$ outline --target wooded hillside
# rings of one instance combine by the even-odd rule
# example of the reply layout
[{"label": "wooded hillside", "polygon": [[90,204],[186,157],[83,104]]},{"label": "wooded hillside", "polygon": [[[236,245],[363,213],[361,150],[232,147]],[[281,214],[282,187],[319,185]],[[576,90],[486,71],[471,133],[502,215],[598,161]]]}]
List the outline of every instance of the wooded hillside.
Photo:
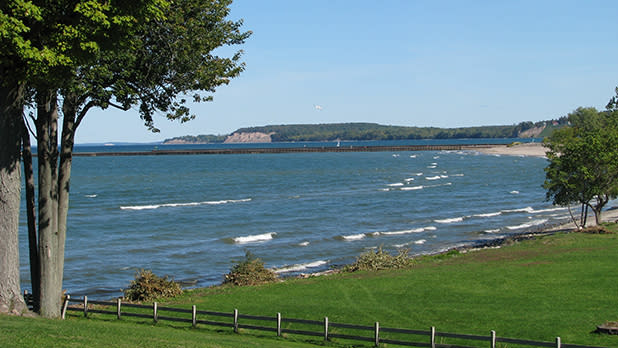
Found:
[{"label": "wooded hillside", "polygon": [[[489,126],[454,128],[420,127],[392,126],[369,123],[302,124],[290,125],[275,125],[241,128],[232,133],[260,133],[271,134],[272,142],[317,141],[354,140],[393,140],[416,139],[450,139],[473,138],[500,138],[537,137],[545,128],[554,128],[566,124],[566,119],[562,118],[558,120],[535,122],[523,122],[516,125],[502,126]],[[198,136],[188,136],[166,139],[163,143],[210,143],[223,142],[227,136],[200,135]]]}]

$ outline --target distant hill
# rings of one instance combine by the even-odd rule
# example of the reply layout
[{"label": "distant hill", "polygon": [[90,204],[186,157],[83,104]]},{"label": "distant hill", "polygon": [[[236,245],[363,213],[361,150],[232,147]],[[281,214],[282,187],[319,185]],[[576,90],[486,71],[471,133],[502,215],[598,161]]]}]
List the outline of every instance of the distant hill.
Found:
[{"label": "distant hill", "polygon": [[546,136],[549,131],[567,124],[566,118],[555,120],[536,122],[523,122],[516,125],[504,126],[490,126],[451,128],[423,127],[390,126],[373,123],[345,123],[323,124],[272,125],[266,126],[241,128],[228,135],[206,135],[178,137],[164,140],[164,144],[210,143],[233,142],[288,142],[311,141],[360,140],[449,139],[474,138],[506,138]]}]

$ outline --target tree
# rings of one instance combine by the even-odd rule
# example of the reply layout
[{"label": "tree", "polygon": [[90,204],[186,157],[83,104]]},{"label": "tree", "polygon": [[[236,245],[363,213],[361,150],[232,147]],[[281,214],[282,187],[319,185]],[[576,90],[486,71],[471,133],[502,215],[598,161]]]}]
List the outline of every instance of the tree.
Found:
[{"label": "tree", "polygon": [[593,108],[579,108],[568,115],[571,126],[556,131],[545,141],[545,145],[549,150],[547,154],[550,164],[545,168],[546,178],[543,186],[547,190],[546,198],[557,205],[568,206],[578,202],[582,207],[579,224],[573,220],[577,225],[582,227],[586,225],[587,211],[588,207],[595,213],[595,220],[598,225],[601,221],[602,210],[609,201],[618,196],[618,129],[616,120],[618,113],[614,111],[599,112]]},{"label": "tree", "polygon": [[[23,113],[25,105],[36,101],[38,111],[45,115],[35,126],[46,134],[38,139],[39,155],[43,155],[44,161],[39,161],[44,186],[39,183],[39,197],[40,229],[37,241],[42,250],[40,259],[55,262],[57,249],[50,237],[56,235],[55,227],[56,221],[50,218],[49,212],[56,194],[51,186],[54,171],[46,166],[45,157],[55,157],[57,124],[56,91],[71,80],[72,72],[77,71],[79,67],[90,62],[103,50],[113,48],[117,43],[109,39],[111,34],[128,34],[137,18],[160,17],[160,9],[167,3],[161,0],[140,0],[114,6],[115,2],[91,0],[63,0],[47,1],[5,0],[0,3],[0,71],[3,77],[0,83],[0,135],[2,142],[0,149],[0,170],[4,189],[0,190],[0,204],[7,213],[0,216],[0,255],[6,255],[1,262],[3,284],[9,284],[10,288],[2,286],[0,296],[3,309],[13,301],[24,301],[11,299],[15,292],[19,293],[18,225],[12,221],[18,221],[20,200],[20,181],[19,160],[21,151],[19,143],[26,134]],[[41,314],[45,316],[58,316],[60,295],[52,301],[53,305],[42,308]]]},{"label": "tree", "polygon": [[[242,51],[235,52],[230,58],[216,56],[211,52],[220,46],[242,44],[251,32],[240,32],[242,21],[228,21],[230,0],[213,1],[193,0],[178,0],[167,4],[159,3],[156,8],[161,9],[161,15],[150,16],[148,11],[137,12],[138,16],[116,18],[123,10],[115,7],[105,7],[95,16],[104,23],[135,23],[116,30],[106,30],[103,38],[89,42],[97,48],[85,59],[76,59],[76,64],[62,67],[61,73],[55,66],[49,69],[59,78],[31,79],[28,84],[33,89],[37,113],[30,116],[36,132],[39,170],[38,231],[29,232],[39,238],[30,238],[39,244],[31,251],[31,263],[40,265],[39,269],[32,268],[33,289],[37,283],[40,313],[49,317],[58,317],[62,286],[72,155],[75,132],[89,110],[94,107],[106,108],[111,106],[126,110],[133,105],[139,105],[140,116],[151,130],[155,131],[153,113],[163,111],[169,119],[179,119],[182,123],[193,118],[184,99],[177,100],[186,93],[195,91],[194,101],[210,101],[213,97],[199,92],[213,93],[216,87],[227,83],[245,68],[240,59]],[[69,11],[50,6],[46,11],[62,14],[55,21],[73,21],[64,17]],[[63,122],[60,146],[58,148],[58,125],[61,113]],[[58,94],[62,95],[62,108],[59,109]],[[28,141],[24,138],[24,150],[28,149]],[[73,28],[79,32],[89,27]],[[97,33],[95,25],[89,28]]]}]

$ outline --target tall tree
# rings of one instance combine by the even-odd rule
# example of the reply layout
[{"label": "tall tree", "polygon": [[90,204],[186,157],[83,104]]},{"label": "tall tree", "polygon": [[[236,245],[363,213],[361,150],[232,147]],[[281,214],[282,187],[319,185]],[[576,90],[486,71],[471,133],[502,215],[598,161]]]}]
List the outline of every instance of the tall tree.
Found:
[{"label": "tall tree", "polygon": [[545,145],[549,150],[547,154],[550,162],[546,169],[546,178],[544,186],[547,190],[546,197],[555,204],[566,206],[576,203],[581,204],[582,208],[580,225],[585,227],[587,214],[585,212],[589,208],[594,212],[597,225],[601,222],[603,208],[610,200],[618,196],[618,130],[616,119],[618,112],[599,112],[593,108],[579,108],[568,115],[571,126],[556,131],[546,140]]},{"label": "tall tree", "polygon": [[[57,175],[56,168],[46,161],[57,158],[57,91],[67,85],[81,66],[92,64],[102,51],[114,51],[123,41],[114,39],[132,37],[133,24],[148,18],[158,18],[168,2],[161,0],[112,1],[90,0],[57,0],[53,1],[37,0],[5,0],[0,3],[0,71],[3,75],[0,87],[2,139],[8,142],[1,147],[0,167],[7,175],[7,190],[0,191],[0,204],[10,212],[0,217],[3,237],[0,246],[0,254],[6,253],[12,259],[16,258],[17,241],[18,227],[11,222],[20,213],[12,208],[20,205],[19,189],[15,190],[15,178],[20,181],[19,166],[15,167],[14,162],[20,155],[20,146],[15,146],[14,136],[21,137],[24,133],[23,107],[26,103],[36,101],[38,111],[36,125],[39,154],[43,160],[39,160],[39,211],[38,258],[41,262],[41,293],[41,315],[55,317],[59,315],[60,290],[62,274],[42,262],[56,263],[59,257],[58,248],[63,241],[61,237],[56,237],[58,220],[51,212],[56,208],[57,188],[54,182]],[[3,273],[10,274],[9,284],[19,284],[19,264],[14,273],[15,263],[3,263],[1,268],[12,269]],[[49,280],[57,284],[52,287],[42,285]],[[8,298],[9,292],[2,289],[2,298]]]},{"label": "tall tree", "polygon": [[[169,119],[179,119],[182,123],[193,118],[185,104],[186,100],[177,98],[194,91],[194,101],[209,101],[213,96],[200,94],[214,92],[216,87],[227,83],[244,69],[244,64],[240,62],[241,51],[236,52],[229,58],[215,56],[212,51],[224,45],[236,45],[244,42],[251,32],[240,32],[242,21],[226,21],[231,1],[180,0],[162,8],[162,14],[132,25],[128,35],[112,38],[107,34],[106,40],[97,41],[97,48],[91,56],[96,59],[83,60],[71,69],[65,69],[64,78],[58,82],[33,80],[32,85],[36,93],[37,112],[32,118],[36,131],[39,164],[38,247],[30,259],[38,259],[40,268],[33,271],[33,284],[39,283],[40,312],[45,316],[54,317],[59,315],[62,284],[71,169],[73,145],[76,129],[92,107],[106,108],[110,106],[127,109],[133,105],[139,105],[140,115],[150,129],[155,131],[153,113],[162,110]],[[109,8],[97,15],[113,19],[115,8]],[[59,112],[63,117],[61,141],[58,148]],[[58,105],[58,93],[62,94],[62,109]],[[122,42],[123,44],[110,46],[110,42]]]}]

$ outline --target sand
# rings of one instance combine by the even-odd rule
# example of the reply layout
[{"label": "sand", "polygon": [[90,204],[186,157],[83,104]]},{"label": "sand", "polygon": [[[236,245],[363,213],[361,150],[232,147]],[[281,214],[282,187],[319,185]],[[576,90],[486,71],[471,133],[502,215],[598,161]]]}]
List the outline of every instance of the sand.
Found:
[{"label": "sand", "polygon": [[502,155],[523,156],[542,157],[546,157],[546,153],[547,149],[543,147],[542,143],[525,143],[511,146],[503,145],[495,145],[488,147],[480,147],[475,150],[481,153],[495,155]]}]

